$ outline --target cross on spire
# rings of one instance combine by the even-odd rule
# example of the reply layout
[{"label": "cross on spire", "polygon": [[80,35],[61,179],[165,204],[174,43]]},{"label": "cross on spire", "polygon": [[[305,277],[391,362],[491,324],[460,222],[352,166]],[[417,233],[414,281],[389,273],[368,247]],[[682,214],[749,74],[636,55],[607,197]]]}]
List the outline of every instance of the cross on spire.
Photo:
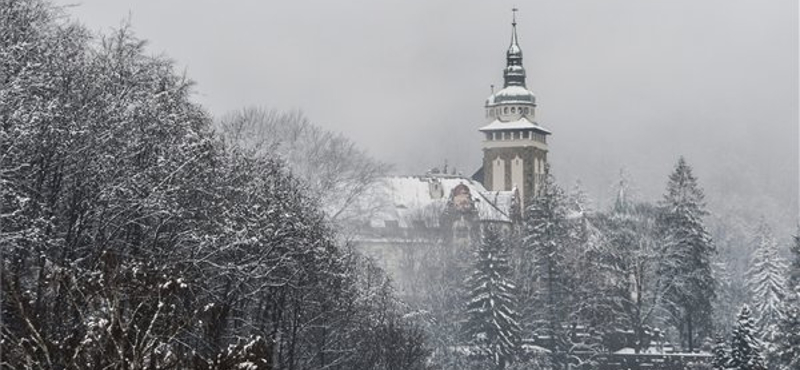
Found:
[{"label": "cross on spire", "polygon": [[519,9],[515,7],[513,8],[512,9],[512,25],[515,26],[516,26],[516,13],[518,10]]}]

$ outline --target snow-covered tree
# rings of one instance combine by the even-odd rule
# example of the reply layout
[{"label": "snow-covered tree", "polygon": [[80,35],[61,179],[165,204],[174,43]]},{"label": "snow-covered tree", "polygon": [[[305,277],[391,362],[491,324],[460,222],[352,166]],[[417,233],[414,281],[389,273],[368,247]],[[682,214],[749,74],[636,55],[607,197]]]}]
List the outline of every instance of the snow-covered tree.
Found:
[{"label": "snow-covered tree", "polygon": [[374,187],[387,172],[390,166],[373,158],[345,136],[323,129],[313,123],[299,111],[286,113],[255,107],[249,107],[228,114],[216,123],[228,144],[240,147],[258,156],[277,157],[283,159],[296,177],[302,180],[310,196],[318,200],[327,218],[340,228],[356,224],[360,225],[371,217],[382,200],[375,197]]},{"label": "snow-covered tree", "polygon": [[769,353],[769,364],[780,370],[792,370],[800,368],[800,228],[793,238],[790,248],[791,258],[787,274],[786,295],[782,304],[782,316],[775,329]]},{"label": "snow-covered tree", "polygon": [[521,299],[523,306],[523,321],[525,335],[533,335],[539,338],[548,338],[542,344],[552,350],[553,363],[565,364],[566,342],[564,328],[571,311],[569,301],[570,272],[567,266],[566,249],[572,244],[563,193],[546,167],[546,174],[538,188],[535,196],[528,201],[522,234],[522,273],[520,277],[521,287]]},{"label": "snow-covered tree", "polygon": [[728,370],[728,365],[730,361],[730,350],[723,336],[718,334],[712,352],[713,357],[711,365],[713,370]]},{"label": "snow-covered tree", "polygon": [[746,304],[742,309],[737,319],[737,322],[732,334],[730,350],[730,360],[727,367],[732,370],[766,370],[763,358],[761,354],[761,346],[750,309]]},{"label": "snow-covered tree", "polygon": [[398,368],[426,368],[426,350],[416,327],[406,319],[382,270],[370,267],[351,249],[337,244],[317,204],[281,162],[228,145],[211,131],[211,119],[191,98],[191,84],[164,56],[153,56],[127,26],[99,40],[45,0],[0,1],[0,187],[0,265],[1,367],[10,369],[183,368],[207,369]]},{"label": "snow-covered tree", "polygon": [[706,214],[703,192],[685,159],[681,157],[669,178],[666,193],[661,203],[662,209],[662,230],[665,241],[661,256],[660,276],[665,279],[660,283],[669,288],[666,298],[666,307],[670,315],[670,320],[682,335],[682,341],[690,352],[694,350],[697,337],[702,338],[710,334],[712,319],[712,303],[715,298],[715,283],[710,259],[716,252],[702,219]]},{"label": "snow-covered tree", "polygon": [[769,226],[763,219],[757,227],[753,241],[756,247],[751,259],[751,265],[748,271],[748,286],[751,292],[754,309],[757,318],[756,322],[758,330],[765,335],[771,331],[771,326],[776,324],[781,319],[781,303],[785,295],[786,283],[785,276],[786,266],[784,260],[779,254],[776,241]]},{"label": "snow-covered tree", "polygon": [[775,340],[773,345],[774,349],[771,353],[771,357],[770,366],[774,365],[777,370],[793,370],[800,369],[800,307],[794,305],[786,307],[783,317],[778,324],[776,331]]},{"label": "snow-covered tree", "polygon": [[714,311],[714,324],[716,330],[725,330],[733,327],[740,308],[743,302],[737,295],[741,289],[735,280],[735,276],[729,265],[728,261],[719,258],[712,264],[715,280],[717,283],[717,293],[716,298],[713,303]]},{"label": "snow-covered tree", "polygon": [[652,330],[667,289],[660,281],[657,274],[659,265],[657,225],[658,209],[650,204],[627,201],[627,207],[615,207],[609,214],[599,218],[604,235],[604,247],[593,254],[595,263],[601,267],[602,279],[606,282],[601,289],[604,300],[609,307],[612,324],[610,329],[631,330],[635,333],[635,341],[632,346],[636,352],[647,348],[652,336]]},{"label": "snow-covered tree", "polygon": [[485,351],[500,370],[512,362],[520,341],[520,327],[518,321],[516,287],[512,281],[511,270],[508,259],[508,248],[496,226],[486,226],[479,246],[475,254],[474,271],[466,282],[468,294],[466,308],[467,319],[464,328],[471,342]]},{"label": "snow-covered tree", "polygon": [[790,294],[789,299],[797,305],[800,305],[800,227],[799,225],[797,231],[792,239],[792,243],[790,247],[791,259],[788,267],[787,288],[787,292]]},{"label": "snow-covered tree", "polygon": [[591,200],[585,190],[581,181],[577,179],[566,195],[565,200],[565,206],[570,213],[579,214],[591,213],[593,208]]}]

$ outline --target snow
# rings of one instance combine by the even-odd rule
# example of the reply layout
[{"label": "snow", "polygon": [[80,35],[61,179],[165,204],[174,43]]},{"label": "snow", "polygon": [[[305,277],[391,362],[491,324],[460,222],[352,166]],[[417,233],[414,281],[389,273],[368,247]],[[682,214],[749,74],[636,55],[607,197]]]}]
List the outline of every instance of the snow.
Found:
[{"label": "snow", "polygon": [[486,132],[486,131],[509,130],[531,129],[547,134],[552,132],[537,123],[529,121],[526,117],[522,117],[515,121],[510,121],[504,122],[497,119],[493,121],[489,124],[480,128],[479,131]]},{"label": "snow", "polygon": [[509,104],[514,103],[530,104],[535,102],[535,97],[533,93],[525,87],[513,85],[504,88],[493,94],[487,99],[487,105],[495,105],[499,103]]},{"label": "snow", "polygon": [[[370,221],[370,227],[377,228],[387,227],[395,222],[399,228],[414,228],[413,221],[422,221],[426,227],[438,227],[439,218],[446,205],[452,190],[457,186],[463,184],[468,188],[480,221],[511,222],[509,215],[511,213],[514,193],[510,191],[498,192],[489,192],[478,182],[466,177],[456,176],[430,175],[432,176],[399,176],[385,178],[380,182],[378,192],[382,193],[378,198],[387,200]],[[441,187],[439,191],[432,191],[432,187]]]}]

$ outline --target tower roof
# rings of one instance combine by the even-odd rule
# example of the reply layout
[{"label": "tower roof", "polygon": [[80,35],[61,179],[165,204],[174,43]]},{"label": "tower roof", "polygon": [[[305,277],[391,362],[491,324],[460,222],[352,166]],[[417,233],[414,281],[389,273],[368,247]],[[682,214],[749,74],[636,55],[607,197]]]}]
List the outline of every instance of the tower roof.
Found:
[{"label": "tower roof", "polygon": [[504,87],[513,86],[520,86],[525,87],[525,80],[526,76],[524,68],[522,64],[523,59],[523,55],[520,45],[519,47],[516,25],[516,14],[517,8],[512,8],[512,31],[511,42],[507,54],[507,66],[504,71]]},{"label": "tower roof", "polygon": [[512,31],[511,42],[509,48],[507,52],[507,58],[518,57],[521,61],[522,57],[522,51],[518,43],[518,40],[516,26],[516,19],[515,15],[516,15],[517,8],[512,8]]}]

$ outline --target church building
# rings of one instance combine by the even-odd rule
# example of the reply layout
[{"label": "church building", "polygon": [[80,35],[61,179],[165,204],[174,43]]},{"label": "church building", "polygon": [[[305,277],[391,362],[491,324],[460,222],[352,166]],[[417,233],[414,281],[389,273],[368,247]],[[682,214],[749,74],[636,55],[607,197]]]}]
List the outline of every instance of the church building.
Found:
[{"label": "church building", "polygon": [[521,222],[526,199],[533,197],[544,175],[547,161],[547,137],[551,132],[535,121],[536,98],[526,85],[526,75],[514,17],[512,22],[511,41],[506,54],[506,66],[503,72],[503,88],[491,94],[485,102],[486,122],[477,130],[482,136],[483,163],[471,178],[455,173],[447,173],[447,169],[434,169],[422,175],[388,177],[384,179],[370,198],[379,205],[368,222],[357,226],[355,241],[362,251],[380,261],[389,272],[397,271],[397,265],[405,252],[417,245],[441,244],[458,249],[468,250],[473,241],[480,237],[482,225],[492,224],[509,229]]},{"label": "church building", "polygon": [[515,17],[512,23],[511,43],[506,54],[507,65],[503,72],[504,83],[503,88],[488,97],[485,104],[487,124],[478,130],[484,135],[483,148],[483,164],[473,178],[481,182],[487,190],[505,191],[517,188],[523,207],[525,200],[535,194],[537,186],[545,172],[545,166],[547,159],[547,137],[551,132],[535,121],[536,100],[534,95],[526,86],[526,73],[523,64],[523,53],[518,41]]}]

